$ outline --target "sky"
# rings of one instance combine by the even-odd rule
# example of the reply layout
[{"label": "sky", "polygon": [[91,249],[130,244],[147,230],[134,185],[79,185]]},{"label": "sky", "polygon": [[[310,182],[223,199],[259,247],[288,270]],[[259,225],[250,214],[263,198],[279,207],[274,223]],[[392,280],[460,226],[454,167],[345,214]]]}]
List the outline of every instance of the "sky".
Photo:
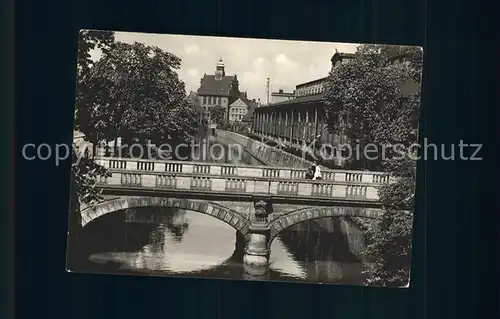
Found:
[{"label": "sky", "polygon": [[[272,93],[282,89],[286,92],[293,92],[297,84],[303,83],[327,76],[331,66],[330,59],[336,48],[339,52],[348,53],[353,53],[360,44],[298,41],[256,39],[174,35],[121,32],[115,32],[115,41],[129,43],[140,42],[150,46],[156,46],[177,56],[182,60],[181,68],[178,72],[180,79],[185,83],[187,92],[196,91],[204,74],[214,74],[216,64],[220,56],[224,61],[226,75],[237,75],[240,91],[247,91],[249,99],[260,99],[262,103],[266,102],[266,79],[270,77],[270,89]],[[100,56],[100,52],[96,51],[90,53],[96,59]]]}]

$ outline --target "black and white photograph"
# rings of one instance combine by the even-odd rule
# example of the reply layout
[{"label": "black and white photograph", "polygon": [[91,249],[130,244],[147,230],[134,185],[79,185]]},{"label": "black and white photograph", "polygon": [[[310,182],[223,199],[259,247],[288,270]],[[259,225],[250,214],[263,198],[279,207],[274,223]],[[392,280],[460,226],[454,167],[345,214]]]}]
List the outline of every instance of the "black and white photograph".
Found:
[{"label": "black and white photograph", "polygon": [[66,270],[77,273],[135,275],[397,287],[410,287],[412,237],[416,183],[416,163],[421,151],[418,144],[423,60],[424,49],[416,46],[302,41],[137,33],[83,29],[79,34],[78,50],[75,54],[77,71],[71,190]]}]

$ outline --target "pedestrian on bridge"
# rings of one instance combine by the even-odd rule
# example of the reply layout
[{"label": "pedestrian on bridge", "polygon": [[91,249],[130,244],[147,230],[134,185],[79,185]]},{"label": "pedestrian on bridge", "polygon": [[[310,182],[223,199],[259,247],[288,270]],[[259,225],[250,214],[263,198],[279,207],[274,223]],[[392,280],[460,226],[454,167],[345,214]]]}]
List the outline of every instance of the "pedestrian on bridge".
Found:
[{"label": "pedestrian on bridge", "polygon": [[322,179],[320,167],[316,162],[315,167],[315,169],[313,177],[313,180],[320,180]]},{"label": "pedestrian on bridge", "polygon": [[307,179],[311,179],[311,181],[314,177],[315,169],[315,165],[312,165],[306,173],[305,178]]}]

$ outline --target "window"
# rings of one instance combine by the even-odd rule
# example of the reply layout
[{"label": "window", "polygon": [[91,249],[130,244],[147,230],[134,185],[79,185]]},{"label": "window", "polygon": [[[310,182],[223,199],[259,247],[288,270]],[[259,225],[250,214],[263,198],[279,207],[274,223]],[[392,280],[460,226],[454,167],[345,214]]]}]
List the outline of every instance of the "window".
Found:
[{"label": "window", "polygon": [[203,104],[208,104],[208,98],[209,97],[205,96],[203,98]]}]

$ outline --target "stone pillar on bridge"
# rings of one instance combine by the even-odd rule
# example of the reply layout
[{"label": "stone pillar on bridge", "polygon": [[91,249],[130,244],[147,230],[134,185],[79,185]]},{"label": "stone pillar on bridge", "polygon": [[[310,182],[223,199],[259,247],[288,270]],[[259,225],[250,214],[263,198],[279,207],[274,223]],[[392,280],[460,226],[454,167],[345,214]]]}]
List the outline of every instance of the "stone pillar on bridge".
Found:
[{"label": "stone pillar on bridge", "polygon": [[254,279],[264,279],[268,272],[269,266],[269,260],[270,252],[268,243],[270,235],[270,230],[268,221],[268,217],[270,212],[270,204],[263,200],[254,203],[255,211],[254,218],[253,216],[249,230],[249,238],[246,245],[244,258],[243,259],[245,273],[246,277],[250,277]]}]

